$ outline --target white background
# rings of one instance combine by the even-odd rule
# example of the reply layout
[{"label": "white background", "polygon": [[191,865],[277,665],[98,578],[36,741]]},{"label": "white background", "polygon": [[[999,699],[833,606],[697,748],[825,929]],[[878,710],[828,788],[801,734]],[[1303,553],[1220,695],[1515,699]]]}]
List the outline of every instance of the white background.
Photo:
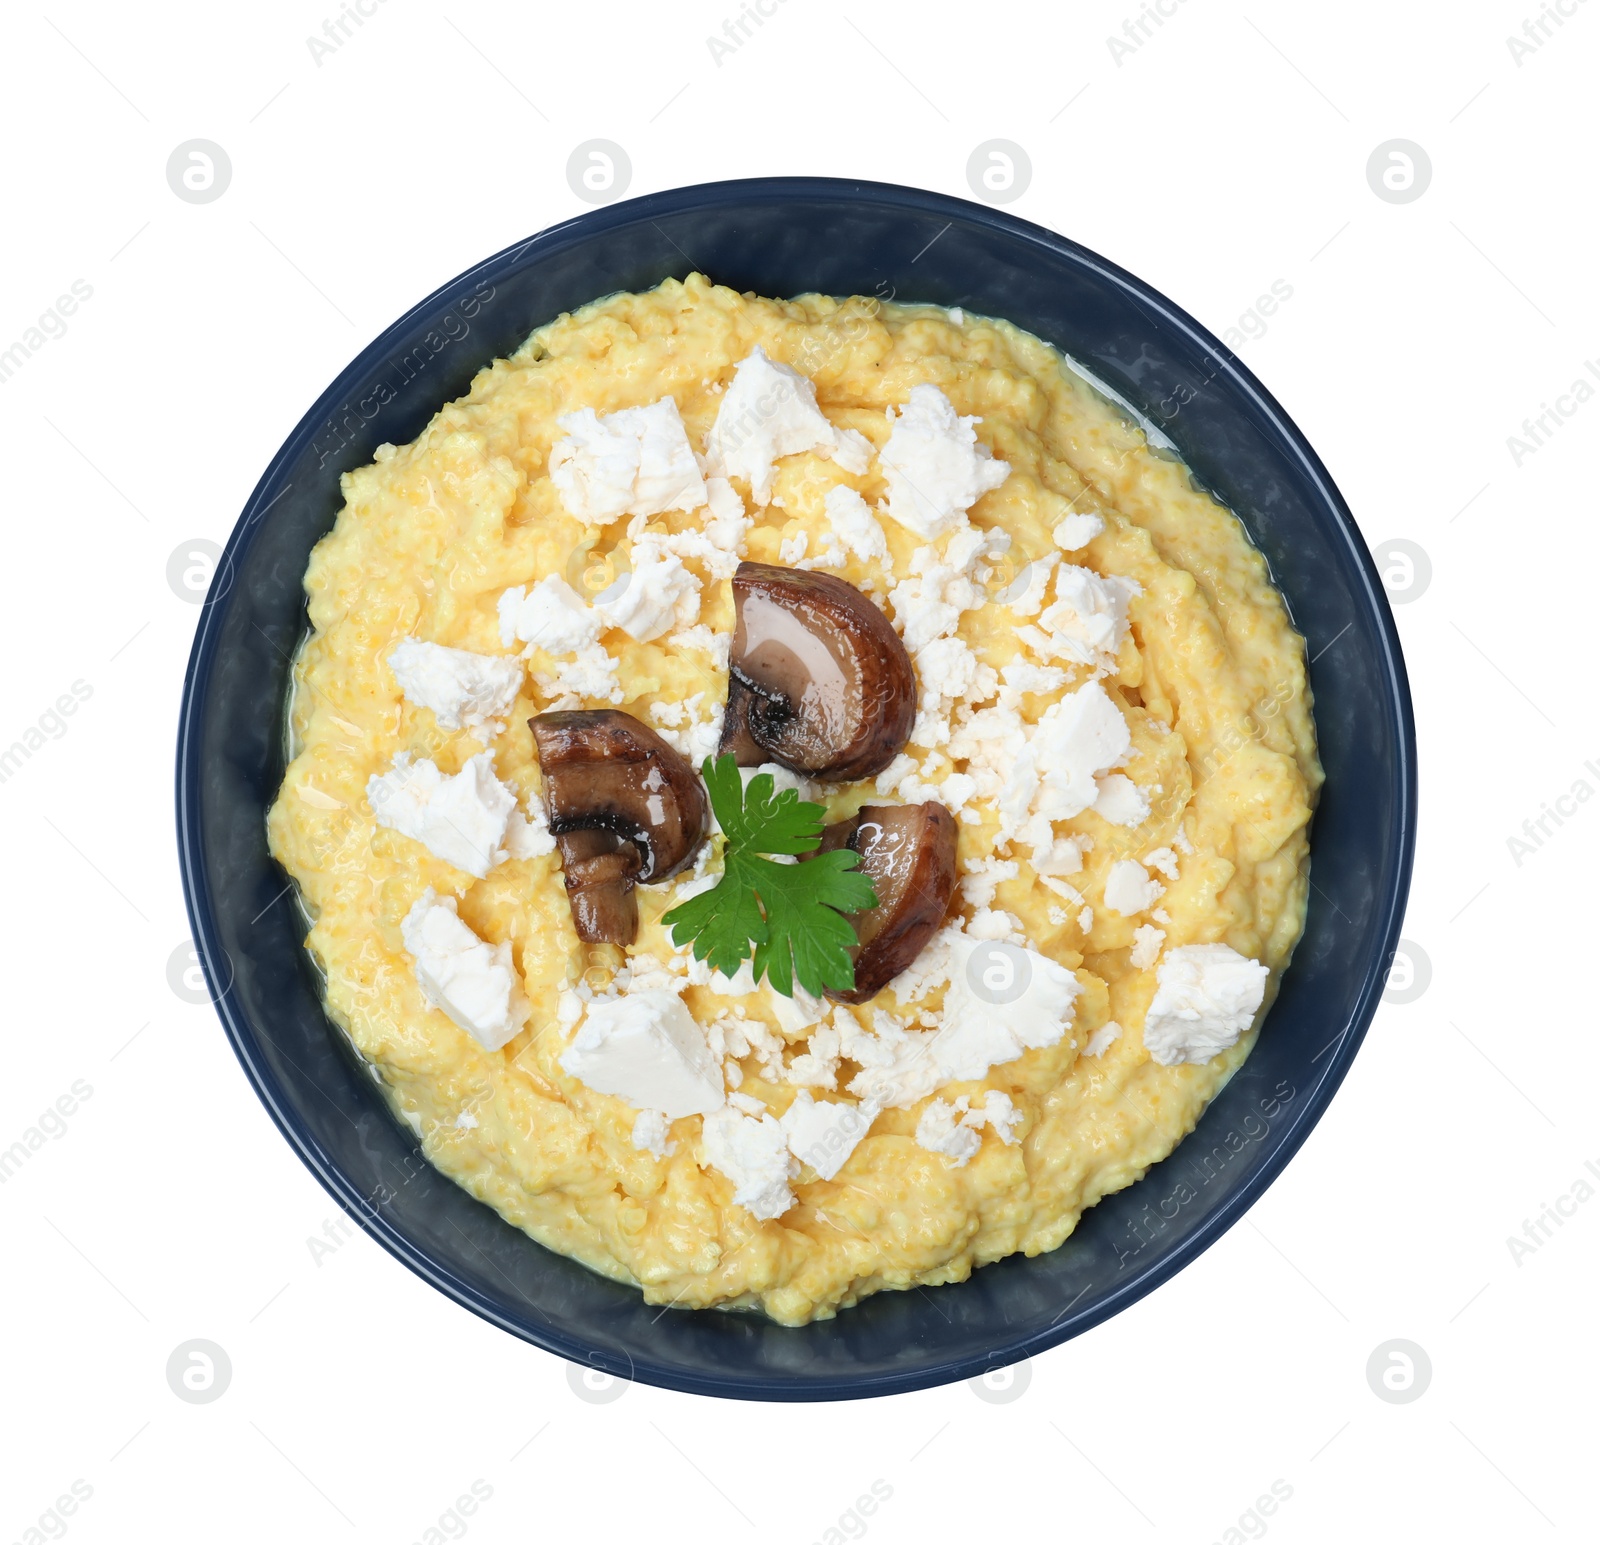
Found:
[{"label": "white background", "polygon": [[[0,1188],[4,1251],[0,1541],[22,1540],[76,1479],[93,1495],[44,1531],[91,1539],[418,1541],[441,1522],[483,1543],[546,1537],[823,1541],[830,1526],[888,1543],[967,1536],[1175,1541],[1590,1537],[1599,1203],[1575,1198],[1585,1159],[1598,1162],[1590,887],[1600,808],[1585,803],[1518,865],[1506,841],[1600,759],[1592,711],[1596,540],[1591,446],[1600,406],[1582,405],[1519,466],[1506,442],[1599,356],[1592,191],[1600,6],[1565,0],[1575,14],[1517,63],[1524,2],[1446,6],[1187,0],[1118,63],[1108,47],[1137,1],[945,7],[792,0],[720,64],[705,43],[730,13],[714,3],[550,7],[389,0],[319,65],[305,42],[331,13],[311,4],[167,4],[51,6],[8,23],[0,348],[81,279],[93,296],[0,387],[8,573],[0,743],[10,743],[79,680],[93,695],[0,789],[8,952],[0,1149],[82,1079],[93,1093]],[[1280,280],[1293,294],[1240,351],[1320,449],[1375,550],[1403,537],[1432,560],[1425,589],[1392,563],[1423,748],[1422,824],[1407,935],[1432,962],[1426,991],[1383,1008],[1347,1083],[1307,1146],[1248,1219],[1175,1280],[1107,1325],[1036,1360],[1016,1399],[987,1403],[965,1384],[869,1405],[750,1407],[631,1387],[609,1404],[580,1399],[561,1364],[451,1305],[357,1234],[316,1258],[307,1242],[340,1216],[258,1106],[209,1009],[171,991],[167,963],[187,939],[169,816],[174,719],[197,607],[167,583],[168,557],[194,537],[222,542],[263,466],[312,399],[372,336],[426,292],[493,250],[584,209],[567,184],[568,153],[595,136],[627,148],[633,194],[723,177],[806,172],[897,181],[967,196],[968,154],[996,136],[1025,147],[1034,173],[1013,208],[1141,274],[1220,333]],[[184,203],[167,186],[168,154],[197,136],[227,149],[233,181],[214,203]],[[186,1404],[167,1385],[168,1354],[196,1337],[225,1348],[233,1376],[220,1400]],[[1397,136],[1424,147],[1434,171],[1424,196],[1396,205],[1368,186],[1368,155]],[[1432,1383],[1409,1404],[1380,1400],[1365,1373],[1375,1347],[1401,1337],[1427,1351]],[[1561,1197],[1570,1217],[1518,1260],[1506,1240]],[[869,1519],[847,1514],[874,1480],[893,1494]],[[470,1518],[447,1513],[476,1479],[493,1494]],[[1292,1495],[1269,1516],[1249,1512],[1276,1480]]]}]

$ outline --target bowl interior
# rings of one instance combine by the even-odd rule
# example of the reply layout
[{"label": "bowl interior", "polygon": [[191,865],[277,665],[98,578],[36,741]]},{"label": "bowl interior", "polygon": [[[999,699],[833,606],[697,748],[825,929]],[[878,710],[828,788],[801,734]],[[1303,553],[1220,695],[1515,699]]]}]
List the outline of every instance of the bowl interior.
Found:
[{"label": "bowl interior", "polygon": [[[1165,1280],[1238,1218],[1298,1147],[1342,1078],[1375,1007],[1403,911],[1414,823],[1414,746],[1407,688],[1391,619],[1371,562],[1328,475],[1277,405],[1216,340],[1168,302],[1102,259],[1048,232],[978,206],[904,188],[791,178],[681,190],[600,210],[499,254],[429,297],[363,352],[300,423],[257,487],[231,539],[203,612],[186,687],[177,764],[180,849],[194,935],[235,1050],[279,1126],[329,1190],[390,1251],[473,1311],[564,1357],[667,1387],[748,1398],[831,1399],[915,1389],[1010,1363],[1084,1330]],[[406,443],[493,358],[513,350],[533,327],[599,296],[696,270],[738,289],[781,297],[814,291],[936,303],[1007,318],[1072,355],[1164,429],[1197,477],[1246,522],[1307,639],[1326,786],[1313,831],[1313,885],[1305,934],[1254,1052],[1171,1159],[1093,1209],[1059,1251],[987,1266],[959,1287],[883,1294],[800,1331],[749,1314],[667,1312],[535,1244],[433,1169],[324,1016],[282,874],[265,850],[264,815],[282,776],[281,711],[293,649],[305,623],[302,577],[310,548],[335,520],[339,473],[369,461],[380,442]]]}]

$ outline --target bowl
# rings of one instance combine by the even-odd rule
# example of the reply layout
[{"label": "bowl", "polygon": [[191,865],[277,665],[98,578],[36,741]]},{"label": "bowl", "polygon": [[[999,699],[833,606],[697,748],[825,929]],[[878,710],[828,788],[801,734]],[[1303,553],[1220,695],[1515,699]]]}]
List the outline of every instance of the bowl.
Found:
[{"label": "bowl", "polygon": [[[709,184],[618,203],[549,229],[484,261],[423,300],[365,349],[300,421],[255,488],[219,561],[189,661],[180,725],[176,786],[180,862],[194,939],[223,1027],[256,1091],[291,1146],[350,1216],[396,1258],[469,1310],[556,1355],[624,1378],[706,1395],[769,1400],[839,1399],[898,1393],[988,1373],[1078,1335],[1160,1286],[1239,1220],[1298,1150],[1344,1078],[1376,1008],[1395,949],[1414,855],[1415,733],[1399,642],[1375,567],[1342,498],[1304,437],[1249,371],[1208,331],[1138,279],[1063,237],[990,208],[910,188],[830,179],[777,178]],[[307,625],[302,579],[309,553],[340,509],[339,474],[370,461],[379,443],[406,443],[492,359],[510,353],[534,327],[609,292],[646,289],[696,269],[729,286],[770,296],[876,294],[1004,317],[1061,348],[1167,435],[1199,481],[1242,517],[1306,637],[1326,785],[1315,819],[1307,928],[1252,1054],[1170,1159],[1093,1208],[1056,1252],[986,1265],[959,1286],[878,1294],[828,1320],[788,1329],[750,1312],[668,1311],[540,1246],[432,1168],[322,1008],[298,913],[267,849],[264,816],[284,773],[283,710],[292,654]]]}]

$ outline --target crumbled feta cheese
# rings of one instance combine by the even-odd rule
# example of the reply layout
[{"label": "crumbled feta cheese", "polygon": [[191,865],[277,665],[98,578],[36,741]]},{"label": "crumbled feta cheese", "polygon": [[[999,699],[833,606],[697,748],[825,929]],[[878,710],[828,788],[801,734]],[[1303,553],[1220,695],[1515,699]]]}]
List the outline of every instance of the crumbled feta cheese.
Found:
[{"label": "crumbled feta cheese", "polygon": [[787,996],[778,992],[772,985],[769,977],[764,980],[768,1002],[782,1032],[788,1036],[796,1036],[802,1031],[821,1022],[827,1015],[830,1006],[822,1000],[814,997],[796,982],[792,982],[793,996]]},{"label": "crumbled feta cheese", "polygon": [[594,609],[603,615],[608,625],[621,629],[638,642],[650,642],[673,627],[688,628],[698,619],[700,582],[674,554],[660,550],[644,536],[632,544],[632,570],[595,598]]},{"label": "crumbled feta cheese", "polygon": [[1250,1026],[1262,1002],[1269,972],[1266,967],[1223,944],[1183,945],[1168,951],[1157,972],[1157,989],[1144,1018],[1144,1045],[1154,1060],[1161,1064],[1204,1063],[1232,1046]]},{"label": "crumbled feta cheese", "polygon": [[1142,861],[1147,867],[1154,868],[1170,881],[1176,881],[1179,877],[1179,869],[1176,855],[1171,847],[1160,847],[1145,855]]},{"label": "crumbled feta cheese", "polygon": [[1052,539],[1060,549],[1071,552],[1079,550],[1103,532],[1105,524],[1101,516],[1091,513],[1074,513],[1066,516],[1053,530]]},{"label": "crumbled feta cheese", "polygon": [[1130,952],[1130,962],[1135,969],[1143,970],[1154,964],[1159,957],[1166,935],[1162,929],[1148,925],[1142,925],[1134,931],[1134,943]]},{"label": "crumbled feta cheese", "polygon": [[504,845],[515,806],[515,793],[495,776],[493,753],[486,750],[469,759],[455,776],[445,777],[433,761],[402,752],[395,757],[391,772],[369,777],[366,792],[378,824],[423,844],[434,856],[481,879],[509,854]]},{"label": "crumbled feta cheese", "polygon": [[[939,979],[949,982],[934,1031],[908,1031],[888,1014],[876,1013],[872,1032],[863,1031],[851,1015],[838,1016],[842,1055],[860,1064],[861,1070],[847,1087],[860,1098],[877,1098],[885,1108],[910,1106],[946,1083],[981,1079],[992,1065],[1014,1061],[1026,1051],[1058,1044],[1073,1016],[1080,987],[1073,973],[1037,952],[1010,944],[976,940],[948,927],[923,952],[934,956],[933,967],[902,996],[903,981],[896,984],[897,998],[909,1003]],[[1018,997],[1008,997],[1022,972],[1026,980]]]},{"label": "crumbled feta cheese", "polygon": [[425,998],[489,1051],[498,1051],[522,1029],[531,1011],[513,962],[509,941],[492,945],[481,939],[458,917],[454,897],[440,898],[430,886],[410,909],[401,924],[402,942],[413,958],[416,978]]},{"label": "crumbled feta cheese", "polygon": [[801,1090],[780,1120],[790,1153],[803,1164],[808,1164],[823,1181],[834,1178],[869,1130],[878,1112],[876,1103],[823,1102],[815,1100],[808,1090]]},{"label": "crumbled feta cheese", "polygon": [[969,509],[983,494],[1000,486],[1009,474],[1009,463],[995,459],[974,433],[977,417],[959,417],[946,395],[937,386],[925,383],[914,386],[898,415],[890,408],[891,433],[878,458],[888,485],[887,514],[926,541],[960,525]]},{"label": "crumbled feta cheese", "polygon": [[675,402],[669,395],[652,404],[598,416],[591,407],[561,416],[556,422],[567,434],[551,448],[548,470],[568,513],[589,523],[606,524],[622,515],[649,516],[672,510],[694,510],[707,502],[705,485]]},{"label": "crumbled feta cheese", "polygon": [[999,678],[991,667],[981,663],[968,645],[958,637],[935,638],[915,654],[916,675],[919,687],[919,707],[910,738],[911,744],[933,749],[948,744],[952,734],[951,711],[956,703],[966,700],[980,701],[994,693]]},{"label": "crumbled feta cheese", "polygon": [[467,1110],[462,1110],[458,1114],[453,1125],[458,1129],[463,1130],[476,1129],[479,1125],[477,1117]]},{"label": "crumbled feta cheese", "polygon": [[758,507],[771,501],[775,462],[786,456],[807,451],[838,460],[848,470],[865,470],[855,434],[841,444],[840,434],[817,406],[814,384],[792,367],[771,361],[759,345],[737,367],[706,441],[707,473],[713,476],[744,478]]},{"label": "crumbled feta cheese", "polygon": [[[1083,855],[1089,845],[1089,840],[1082,836],[1071,835],[1053,838],[1048,847],[1034,847],[1030,861],[1037,875],[1046,879],[1078,873],[1083,869]],[[1068,900],[1081,901],[1081,896],[1071,887],[1050,887],[1057,889],[1057,893],[1066,895]]]},{"label": "crumbled feta cheese", "polygon": [[777,763],[764,763],[753,767],[742,767],[738,769],[743,787],[747,790],[755,777],[765,774],[771,777],[775,794],[790,789],[795,790],[802,801],[814,801],[821,797],[821,792],[813,781]]},{"label": "crumbled feta cheese", "polygon": [[934,1099],[923,1109],[915,1131],[915,1139],[919,1146],[950,1158],[953,1167],[964,1167],[981,1147],[981,1134],[961,1122],[961,1112],[955,1106],[940,1099]]},{"label": "crumbled feta cheese", "polygon": [[1019,616],[1037,616],[1043,606],[1052,574],[1060,558],[1053,553],[1027,564],[998,597],[999,602]]},{"label": "crumbled feta cheese", "polygon": [[501,641],[508,646],[519,640],[555,655],[571,653],[598,642],[605,619],[559,576],[551,574],[525,592],[520,586],[507,589],[499,598],[498,611]]},{"label": "crumbled feta cheese", "polygon": [[553,706],[562,709],[575,708],[584,700],[618,703],[622,701],[622,692],[618,679],[618,663],[601,644],[594,644],[578,650],[571,658],[557,661],[553,673],[535,672],[535,680],[544,696],[552,700]]},{"label": "crumbled feta cheese", "polygon": [[780,540],[779,553],[779,563],[788,566],[796,566],[805,556],[809,540],[808,534],[804,531],[799,531],[794,536]]},{"label": "crumbled feta cheese", "polygon": [[658,1159],[664,1159],[677,1152],[677,1144],[668,1140],[670,1122],[662,1111],[647,1109],[639,1112],[634,1122],[631,1133],[632,1145],[637,1149],[650,1153]]},{"label": "crumbled feta cheese", "polygon": [[975,1127],[981,1124],[988,1124],[1004,1145],[1011,1146],[1018,1142],[1017,1130],[1025,1119],[1023,1113],[1017,1110],[1010,1096],[1002,1091],[990,1090],[985,1093],[983,1106],[972,1109],[964,1119],[964,1124]]},{"label": "crumbled feta cheese", "polygon": [[1053,926],[1062,927],[1068,922],[1068,915],[1064,909],[1054,903],[1047,905],[1047,917]]},{"label": "crumbled feta cheese", "polygon": [[669,643],[674,649],[693,649],[705,652],[711,655],[713,663],[719,671],[726,671],[731,651],[732,634],[728,632],[715,632],[706,624],[699,624],[671,636]]},{"label": "crumbled feta cheese", "polygon": [[1149,798],[1138,785],[1121,773],[1110,773],[1096,779],[1097,793],[1093,806],[1096,813],[1109,823],[1129,827],[1139,826],[1148,818],[1150,810]]},{"label": "crumbled feta cheese", "polygon": [[777,1218],[795,1204],[788,1182],[799,1175],[799,1162],[790,1155],[785,1130],[770,1113],[756,1119],[726,1105],[705,1118],[702,1143],[705,1162],[734,1183],[733,1202],[763,1220]]},{"label": "crumbled feta cheese", "polygon": [[987,908],[993,902],[999,882],[1016,878],[1019,872],[1019,864],[1013,860],[1002,860],[989,857],[969,859],[964,865],[968,875],[961,883],[962,896],[966,903],[975,908]]},{"label": "crumbled feta cheese", "polygon": [[[1075,975],[1057,962],[1033,950],[963,939],[954,950],[954,965],[932,1051],[947,1081],[981,1079],[990,1066],[1015,1060],[1026,1050],[1055,1046],[1071,1022],[1081,989]],[[1001,997],[1013,990],[1018,972],[1026,972],[1026,985],[1020,996],[1001,1002]]]},{"label": "crumbled feta cheese", "polygon": [[1086,905],[1080,911],[1078,917],[1079,927],[1085,935],[1092,933],[1094,925],[1094,916],[1092,908]]},{"label": "crumbled feta cheese", "polygon": [[859,493],[848,485],[840,484],[830,489],[825,497],[824,508],[833,535],[848,552],[862,561],[875,561],[887,566],[890,557],[883,528]]},{"label": "crumbled feta cheese", "polygon": [[665,740],[687,760],[691,767],[698,769],[705,758],[714,755],[720,742],[723,713],[723,704],[705,705],[705,692],[698,692],[682,702],[651,702],[649,709],[651,722]]},{"label": "crumbled feta cheese", "polygon": [[1172,919],[1164,908],[1157,907],[1152,909],[1150,914],[1153,920],[1164,927],[1170,926]]},{"label": "crumbled feta cheese", "polygon": [[442,730],[500,728],[493,721],[503,720],[513,706],[523,682],[523,666],[518,658],[488,656],[409,638],[397,645],[387,660],[408,703],[431,710]]},{"label": "crumbled feta cheese", "polygon": [[1092,1057],[1100,1057],[1122,1035],[1122,1027],[1115,1020],[1109,1020],[1091,1035],[1084,1049],[1084,1055]]},{"label": "crumbled feta cheese", "polygon": [[976,910],[967,924],[966,931],[970,938],[988,942],[1003,940],[1022,946],[1027,945],[1027,938],[1019,919],[1009,911],[984,907]]},{"label": "crumbled feta cheese", "polygon": [[573,1041],[558,1058],[565,1072],[598,1092],[619,1096],[637,1108],[663,1111],[669,1119],[717,1111],[724,1103],[722,1072],[705,1034],[678,997],[667,991],[645,991],[592,1001]]},{"label": "crumbled feta cheese", "polygon": [[793,1059],[785,1070],[785,1081],[793,1086],[832,1090],[836,1087],[840,1048],[840,1039],[838,1030],[825,1026],[820,1026],[814,1029],[807,1043],[807,1051]]},{"label": "crumbled feta cheese", "polygon": [[1173,845],[1179,853],[1186,855],[1192,855],[1195,850],[1193,844],[1186,831],[1180,825],[1174,836]]},{"label": "crumbled feta cheese", "polygon": [[872,441],[858,431],[835,427],[836,442],[832,457],[833,461],[845,471],[855,475],[864,475],[868,470],[876,449]]},{"label": "crumbled feta cheese", "polygon": [[1052,703],[1026,734],[1026,741],[1016,750],[999,797],[1003,836],[1018,835],[1032,816],[1032,830],[1023,835],[1034,848],[1050,843],[1049,822],[1073,818],[1098,798],[1095,777],[1123,760],[1131,748],[1131,735],[1122,713],[1096,680]]},{"label": "crumbled feta cheese", "polygon": [[1107,874],[1104,886],[1103,899],[1110,909],[1124,916],[1134,916],[1145,911],[1159,899],[1165,889],[1156,881],[1152,880],[1142,865],[1133,860],[1120,860],[1112,865]]},{"label": "crumbled feta cheese", "polygon": [[1019,630],[1019,635],[1036,653],[1047,659],[1066,659],[1079,664],[1110,668],[1128,632],[1128,603],[1143,590],[1136,581],[1118,576],[1103,576],[1080,566],[1063,564],[1056,570],[1055,601],[1040,614],[1040,627]]},{"label": "crumbled feta cheese", "polygon": [[759,1118],[766,1113],[767,1109],[765,1102],[752,1095],[735,1092],[728,1095],[728,1103],[742,1113]]},{"label": "crumbled feta cheese", "polygon": [[983,1105],[970,1108],[970,1098],[965,1095],[950,1103],[936,1098],[923,1110],[914,1137],[920,1146],[945,1155],[952,1160],[952,1167],[962,1167],[978,1152],[981,1145],[980,1129],[987,1123],[1005,1145],[1014,1145],[1018,1140],[1016,1132],[1025,1118],[1003,1091],[991,1090],[985,1093]]}]

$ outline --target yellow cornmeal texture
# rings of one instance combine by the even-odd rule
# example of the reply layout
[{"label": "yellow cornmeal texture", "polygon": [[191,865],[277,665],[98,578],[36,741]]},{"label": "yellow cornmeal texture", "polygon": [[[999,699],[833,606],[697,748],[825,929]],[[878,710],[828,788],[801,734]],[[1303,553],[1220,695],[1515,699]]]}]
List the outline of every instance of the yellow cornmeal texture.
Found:
[{"label": "yellow cornmeal texture", "polygon": [[[1320,780],[1301,641],[1242,527],[1037,339],[1003,322],[824,296],[777,303],[691,279],[611,298],[538,329],[511,359],[494,363],[415,440],[344,478],[345,505],[306,573],[313,630],[298,665],[292,728],[297,751],[269,820],[272,850],[300,886],[314,923],[306,943],[326,972],[328,1005],[440,1169],[545,1245],[638,1286],[652,1304],[759,1307],[780,1322],[803,1325],[882,1289],[955,1282],[1004,1255],[1053,1250],[1095,1201],[1133,1182],[1175,1147],[1250,1049],[1255,1031],[1207,1065],[1160,1066],[1146,1055],[1139,1029],[1157,977],[1129,963],[1135,920],[1098,904],[1108,866],[1187,839],[1193,848],[1164,897],[1166,946],[1220,941],[1272,968],[1269,998],[1302,928],[1307,886],[1307,824]],[[1009,531],[1014,562],[1053,552],[1051,531],[1068,512],[1100,514],[1105,532],[1065,560],[1138,580],[1129,637],[1105,686],[1130,722],[1134,752],[1123,770],[1152,795],[1149,820],[1131,832],[1088,812],[1056,828],[1094,842],[1072,885],[1095,904],[1092,932],[1022,862],[991,903],[1019,918],[1031,944],[1075,972],[1083,990],[1067,1035],[941,1097],[1003,1089],[1025,1118],[1015,1146],[989,1132],[965,1168],[913,1141],[920,1105],[883,1113],[833,1181],[802,1169],[792,1210],[766,1223],[731,1203],[732,1183],[698,1164],[700,1118],[673,1123],[676,1153],[662,1161],[632,1146],[633,1107],[569,1078],[556,1060],[572,1033],[556,1023],[557,991],[582,980],[602,986],[622,961],[615,947],[583,945],[574,935],[557,856],[506,862],[478,881],[374,821],[364,785],[407,750],[453,773],[484,744],[404,702],[385,658],[406,636],[502,655],[495,605],[504,588],[613,563],[627,524],[589,528],[566,513],[546,471],[559,415],[586,406],[603,413],[673,395],[699,449],[736,365],[757,345],[811,377],[827,417],[884,445],[887,410],[923,381],[938,385],[1013,473],[971,509],[973,524]],[[400,920],[429,885],[485,940],[509,940],[534,1012],[526,1030],[491,1054],[425,1001],[400,938]],[[887,493],[876,462],[863,477],[804,453],[778,461],[773,506],[757,513],[745,556],[773,564],[784,539],[806,531],[813,554],[824,544],[826,491],[847,482],[875,506]],[[650,722],[653,704],[724,700],[727,677],[707,652],[607,632],[627,710]],[[535,654],[508,728],[490,741],[499,775],[522,793],[542,787],[526,718],[547,706],[534,679],[554,663]],[[993,668],[1023,657],[1018,617],[997,599],[962,615],[957,633]],[[920,541],[884,516],[895,573],[853,559],[835,571],[883,603]],[[640,952],[673,955],[658,918],[675,903],[672,885],[640,889]],[[995,855],[996,813],[984,802],[979,824],[958,823],[960,862]],[[765,1079],[752,1055],[741,1088],[781,1115],[797,1091]],[[732,628],[731,587],[703,577],[701,622]],[[691,985],[683,1001],[704,1024],[736,1001]],[[830,820],[877,796],[867,782],[831,791]],[[1110,1018],[1127,1028],[1101,1057],[1083,1056],[1088,1037]],[[1023,698],[1025,720],[1089,677],[1079,668],[1062,690]],[[908,748],[932,783],[951,770],[942,753]],[[657,518],[655,530],[697,530],[705,510]],[[751,1017],[771,1018],[765,992],[736,1000]],[[911,1022],[888,988],[872,1005]]]}]

